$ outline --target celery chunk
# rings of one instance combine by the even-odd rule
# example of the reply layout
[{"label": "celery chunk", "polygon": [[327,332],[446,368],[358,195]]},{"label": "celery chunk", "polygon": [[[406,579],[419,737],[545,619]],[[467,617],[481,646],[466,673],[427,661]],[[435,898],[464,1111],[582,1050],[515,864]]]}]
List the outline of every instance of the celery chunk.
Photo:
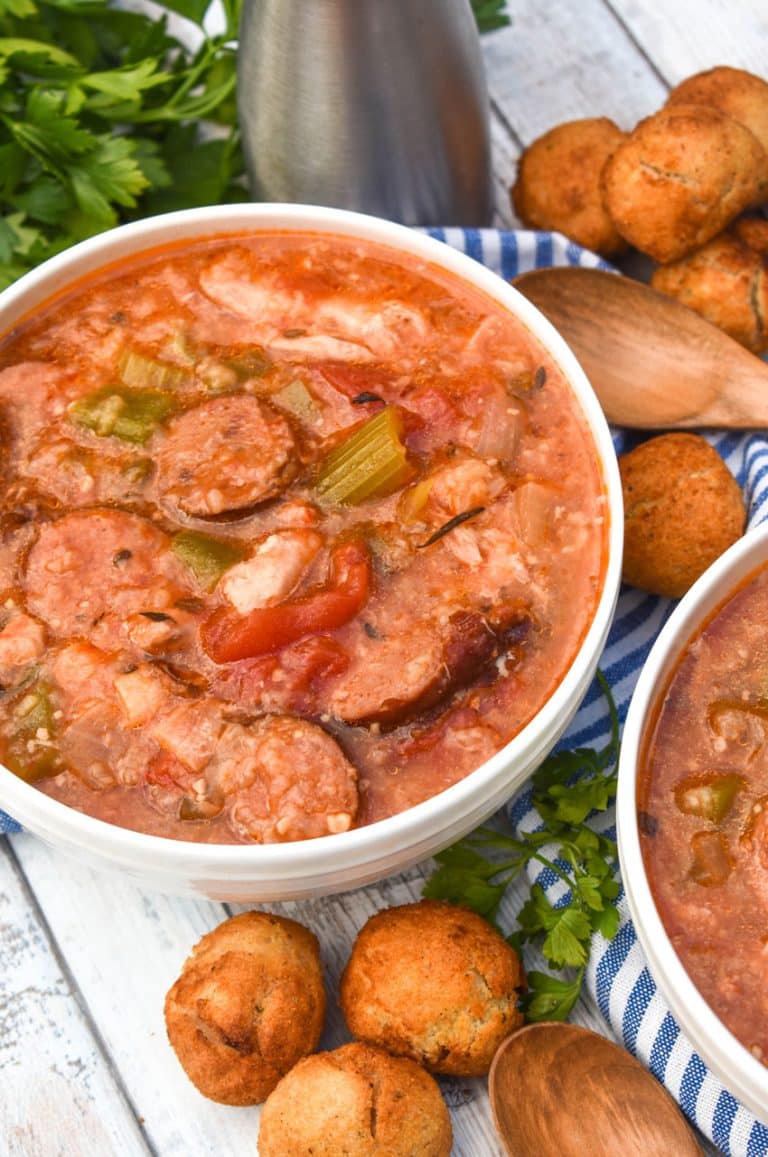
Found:
[{"label": "celery chunk", "polygon": [[158,425],[174,411],[176,404],[172,397],[158,390],[144,389],[138,390],[120,386],[104,386],[69,406],[69,415],[73,422],[90,430],[102,437],[113,436],[134,444],[144,444],[150,437]]},{"label": "celery chunk", "polygon": [[194,531],[182,531],[173,537],[172,550],[180,560],[195,576],[200,585],[206,590],[212,590],[225,572],[244,557],[245,551],[240,545],[215,539]]},{"label": "celery chunk", "polygon": [[151,358],[133,349],[129,349],[121,360],[119,372],[121,380],[126,386],[139,389],[145,388],[174,391],[181,388],[189,382],[188,372],[176,365]]},{"label": "celery chunk", "polygon": [[739,791],[743,788],[744,782],[741,776],[731,773],[694,777],[682,781],[675,790],[675,798],[678,809],[685,814],[693,815],[719,824],[729,812]]},{"label": "celery chunk", "polygon": [[382,497],[392,492],[409,480],[413,472],[407,458],[405,447],[401,441],[401,421],[393,407],[387,406],[358,429],[328,455],[321,467],[316,480],[316,490],[321,499],[333,503],[356,504],[370,498]]},{"label": "celery chunk", "polygon": [[9,770],[28,783],[56,774],[61,769],[57,750],[52,742],[54,726],[53,710],[49,689],[44,683],[38,683],[35,687],[25,693],[16,704],[14,709],[13,730],[6,746],[3,758]]}]

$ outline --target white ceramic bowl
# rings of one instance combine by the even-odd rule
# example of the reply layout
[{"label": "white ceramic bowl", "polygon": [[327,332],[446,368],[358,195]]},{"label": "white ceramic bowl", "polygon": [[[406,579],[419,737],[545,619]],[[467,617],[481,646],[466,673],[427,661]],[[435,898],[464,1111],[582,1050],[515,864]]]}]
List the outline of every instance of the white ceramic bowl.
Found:
[{"label": "white ceramic bowl", "polygon": [[145,885],[169,892],[236,901],[284,900],[341,891],[369,883],[413,864],[464,835],[496,811],[548,753],[575,712],[593,676],[610,625],[620,581],[623,524],[620,480],[610,435],[600,407],[577,360],[552,326],[530,303],[494,273],[442,243],[393,223],[344,211],[293,205],[252,204],[195,209],[148,219],[112,230],[71,248],[30,273],[0,295],[0,335],[32,309],[80,277],[120,259],[174,241],[262,230],[308,230],[370,239],[423,258],[459,276],[505,306],[518,317],[560,366],[582,407],[601,461],[608,501],[608,560],[596,613],[577,655],[558,687],[540,711],[512,741],[472,774],[442,793],[398,815],[360,829],[305,842],[274,845],[206,845],[150,836],[109,825],[60,804],[0,767],[0,806],[51,845],[92,865],[118,869]]},{"label": "white ceramic bowl", "polygon": [[651,972],[668,1005],[692,1044],[725,1086],[761,1119],[765,1119],[768,1105],[768,1069],[755,1058],[722,1023],[691,980],[671,942],[662,923],[651,892],[641,852],[637,818],[638,767],[643,754],[647,727],[686,647],[709,617],[751,573],[768,562],[768,524],[763,524],[740,539],[705,572],[676,607],[654,645],[643,668],[630,705],[622,738],[617,803],[618,843],[622,877],[632,918]]}]

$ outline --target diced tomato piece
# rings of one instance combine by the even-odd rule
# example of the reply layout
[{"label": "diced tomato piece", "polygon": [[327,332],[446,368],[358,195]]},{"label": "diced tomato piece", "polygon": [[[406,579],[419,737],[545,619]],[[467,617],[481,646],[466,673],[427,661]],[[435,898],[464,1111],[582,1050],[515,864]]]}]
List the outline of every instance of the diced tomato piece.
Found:
[{"label": "diced tomato piece", "polygon": [[313,635],[301,639],[286,649],[282,656],[282,668],[293,690],[307,690],[318,680],[342,673],[348,667],[349,657],[336,639],[328,635]]},{"label": "diced tomato piece", "polygon": [[203,646],[216,663],[229,663],[275,651],[307,635],[327,633],[343,625],[355,616],[368,599],[370,584],[370,556],[360,542],[349,542],[337,546],[331,557],[331,579],[328,585],[309,592],[305,595],[273,606],[257,608],[244,617],[234,611],[222,608],[215,612],[202,628]]},{"label": "diced tomato piece", "polygon": [[317,367],[328,382],[343,395],[351,399],[366,393],[377,394],[379,389],[391,382],[392,374],[380,367],[342,362],[323,362]]}]

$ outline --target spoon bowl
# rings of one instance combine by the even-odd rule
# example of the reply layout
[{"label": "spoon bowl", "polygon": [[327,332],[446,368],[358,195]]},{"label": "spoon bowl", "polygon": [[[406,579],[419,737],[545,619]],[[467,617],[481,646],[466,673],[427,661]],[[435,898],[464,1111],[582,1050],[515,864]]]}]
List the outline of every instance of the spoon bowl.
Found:
[{"label": "spoon bowl", "polygon": [[694,1157],[703,1153],[684,1117],[664,1087],[627,1051],[598,1034],[574,1024],[540,1023],[524,1027],[506,1039],[496,1053],[489,1075],[490,1101],[497,1131],[509,1155],[520,1157],[621,1157]]},{"label": "spoon bowl", "polygon": [[610,422],[629,427],[652,429],[679,429],[701,427],[768,428],[768,365],[690,309],[642,283],[604,271],[578,267],[559,267],[531,271],[519,276],[511,283],[555,325],[579,359]]}]

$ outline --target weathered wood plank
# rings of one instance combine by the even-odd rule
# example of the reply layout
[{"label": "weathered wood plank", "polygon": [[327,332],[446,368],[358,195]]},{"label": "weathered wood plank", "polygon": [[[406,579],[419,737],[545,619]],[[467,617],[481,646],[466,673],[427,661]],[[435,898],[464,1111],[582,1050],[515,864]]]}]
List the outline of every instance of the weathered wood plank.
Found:
[{"label": "weathered wood plank", "polygon": [[762,0],[681,0],[607,0],[641,50],[650,57],[668,85],[673,85],[693,73],[719,65],[744,68],[768,79],[768,61],[766,57],[766,45],[768,41],[768,5]]},{"label": "weathered wood plank", "polygon": [[555,124],[580,117],[605,115],[614,119],[621,127],[628,128],[663,102],[666,90],[662,78],[633,41],[612,11],[600,0],[585,0],[578,4],[546,4],[529,3],[510,6],[513,24],[486,37],[484,50],[492,102],[515,135],[526,145]]},{"label": "weathered wood plank", "polygon": [[[33,837],[21,836],[13,839],[16,852],[86,1005],[140,1115],[151,1149],[162,1157],[195,1157],[199,1154],[252,1155],[257,1131],[255,1111],[215,1105],[202,1098],[188,1081],[167,1042],[163,1019],[164,998],[194,942],[227,915],[221,904],[176,900],[143,892],[112,874],[100,874],[68,862]],[[102,1157],[102,1151],[93,1147],[88,1157]]]},{"label": "weathered wood plank", "polygon": [[21,882],[6,840],[0,840],[0,1151],[11,1157],[112,1157],[145,1157],[149,1152],[136,1119],[92,1033],[54,953],[53,947]]}]

